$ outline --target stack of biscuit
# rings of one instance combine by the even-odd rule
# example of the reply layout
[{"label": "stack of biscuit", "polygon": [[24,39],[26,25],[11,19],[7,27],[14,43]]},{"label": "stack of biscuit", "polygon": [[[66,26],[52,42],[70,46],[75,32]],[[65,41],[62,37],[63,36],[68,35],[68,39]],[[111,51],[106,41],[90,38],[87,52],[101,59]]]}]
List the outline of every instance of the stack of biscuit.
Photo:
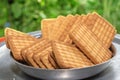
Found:
[{"label": "stack of biscuit", "polygon": [[97,13],[95,12],[91,13],[86,14],[88,15],[72,15],[70,14],[66,16],[58,16],[57,18],[47,19],[43,19],[41,22],[41,28],[42,34],[41,38],[36,38],[32,36],[22,32],[9,28],[5,29],[6,44],[7,46],[11,51],[14,59],[20,62],[24,62],[27,65],[32,66],[36,68],[51,69],[61,69],[78,68],[82,68],[91,66],[102,63],[108,60],[112,57],[112,53],[109,49],[115,36],[116,32],[115,28],[106,20]]}]

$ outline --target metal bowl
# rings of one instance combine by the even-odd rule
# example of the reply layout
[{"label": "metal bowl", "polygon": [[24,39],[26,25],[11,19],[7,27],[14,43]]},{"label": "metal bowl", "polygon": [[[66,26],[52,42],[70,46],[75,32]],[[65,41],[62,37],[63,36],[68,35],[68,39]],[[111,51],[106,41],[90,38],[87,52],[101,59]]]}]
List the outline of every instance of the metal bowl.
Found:
[{"label": "metal bowl", "polygon": [[38,68],[34,68],[34,67],[23,64],[17,61],[12,57],[12,58],[15,62],[18,67],[25,73],[33,77],[37,77],[36,78],[48,80],[48,79],[51,80],[69,80],[84,79],[90,77],[99,73],[108,67],[111,61],[115,56],[116,54],[116,50],[114,46],[115,45],[111,45],[110,50],[112,51],[113,55],[113,57],[107,61],[100,64],[99,64],[92,66],[84,68],[80,68],[64,69],[59,69],[51,70]]}]

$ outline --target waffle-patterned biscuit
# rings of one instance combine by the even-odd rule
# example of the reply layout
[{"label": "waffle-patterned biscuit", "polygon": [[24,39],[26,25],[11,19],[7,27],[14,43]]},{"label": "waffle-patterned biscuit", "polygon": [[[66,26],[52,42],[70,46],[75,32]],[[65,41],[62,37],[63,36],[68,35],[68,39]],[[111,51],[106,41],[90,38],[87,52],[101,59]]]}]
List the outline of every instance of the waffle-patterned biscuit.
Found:
[{"label": "waffle-patterned biscuit", "polygon": [[114,35],[116,34],[115,28],[107,21],[98,14],[94,12],[95,13],[90,13],[84,16],[82,16],[82,20],[80,19],[82,24],[86,25],[89,29],[93,31],[93,32],[100,40],[103,44],[105,46],[108,48],[109,48],[113,39],[114,39]]},{"label": "waffle-patterned biscuit", "polygon": [[96,13],[92,13],[92,15],[94,15],[95,20],[96,18],[94,26],[93,25],[92,30],[95,34],[102,42],[105,47],[109,48],[112,42],[112,40],[113,40],[116,33],[115,28],[107,21],[98,14]]},{"label": "waffle-patterned biscuit", "polygon": [[53,50],[57,63],[58,64],[60,68],[81,68],[86,67],[94,65],[93,64],[86,56],[75,47],[69,44],[67,44],[60,42],[53,42],[52,44]]},{"label": "waffle-patterned biscuit", "polygon": [[[40,55],[40,59],[44,65],[45,65],[47,69],[55,69],[52,65],[48,59],[48,57],[50,54],[49,49],[48,51],[44,51],[44,53]],[[50,49],[51,49],[51,48],[50,47]]]},{"label": "waffle-patterned biscuit", "polygon": [[[26,56],[29,55],[28,51],[35,52],[37,52],[40,48],[41,50],[40,45],[43,43],[46,43],[46,39],[42,38],[40,38],[40,39],[29,46],[28,46],[25,48],[21,50],[21,53],[24,60],[27,61]],[[45,44],[41,45],[43,46]]]},{"label": "waffle-patterned biscuit", "polygon": [[5,31],[5,37],[6,45],[9,49],[8,39],[6,38],[11,35],[16,36],[17,36],[30,37],[34,39],[36,37],[31,36],[27,34],[16,30],[11,28],[6,28]]},{"label": "waffle-patterned biscuit", "polygon": [[[49,68],[49,69],[53,69],[51,68],[50,63],[48,65],[46,63],[44,63],[44,61],[41,61],[44,60],[44,59],[49,58],[47,56],[45,56],[46,54],[50,54],[50,52],[52,52],[51,43],[49,41],[47,41],[48,43],[45,43],[45,45],[42,45],[41,47],[43,47],[43,50],[42,49],[40,49],[36,51],[33,57],[34,60],[35,60],[35,62],[40,66],[40,68]],[[45,60],[46,62],[49,62]],[[43,59],[42,57],[44,57]],[[43,56],[41,57],[41,56]],[[44,44],[44,43],[43,43]],[[40,47],[40,46],[39,46]],[[44,55],[45,54],[45,55]],[[46,65],[45,64],[46,64]],[[47,66],[46,65],[47,65]]]},{"label": "waffle-patterned biscuit", "polygon": [[39,68],[39,65],[35,62],[33,58],[34,52],[30,51],[28,51],[26,52],[30,54],[26,56],[27,61],[26,62],[30,65],[34,67]]},{"label": "waffle-patterned biscuit", "polygon": [[51,34],[52,30],[51,32],[52,28],[52,25],[55,23],[56,19],[44,19],[41,21],[41,25],[42,37],[50,39],[49,38],[49,34]]},{"label": "waffle-patterned biscuit", "polygon": [[84,14],[80,15],[81,19],[78,21],[82,23],[85,22],[88,16],[89,15],[85,15]]},{"label": "waffle-patterned biscuit", "polygon": [[73,41],[84,53],[93,63],[98,64],[103,62],[111,58],[112,57],[112,53],[110,52],[108,48],[105,47],[99,39],[100,38],[97,38],[95,34],[84,25],[80,25],[82,24],[80,23],[73,25],[77,27],[73,30],[74,31],[70,33],[70,36]]},{"label": "waffle-patterned biscuit", "polygon": [[88,28],[91,29],[93,28],[96,21],[96,17],[93,15],[95,14],[89,13],[86,15],[82,16],[82,23],[87,25]]},{"label": "waffle-patterned biscuit", "polygon": [[78,15],[72,16],[74,15],[68,15],[65,19],[63,23],[61,25],[58,32],[60,33],[60,35],[58,34],[59,35],[58,38],[59,36],[58,40],[61,41],[68,43],[72,43],[72,41],[69,36],[69,32],[73,30],[72,26],[75,22],[79,16]]},{"label": "waffle-patterned biscuit", "polygon": [[58,16],[58,17],[55,22],[52,26],[51,30],[52,30],[50,34],[48,35],[50,35],[49,38],[51,40],[58,40],[58,36],[57,38],[58,34],[57,34],[61,24],[62,24],[65,18],[64,16]]},{"label": "waffle-patterned biscuit", "polygon": [[[57,21],[59,21],[59,25],[57,24],[55,24],[53,28],[52,36],[51,37],[52,39],[51,40],[59,40],[59,41],[67,42],[67,43],[72,43],[72,40],[69,38],[69,35],[68,35],[69,31],[71,31],[72,28],[72,26],[76,20],[78,16],[78,15],[74,16],[73,15],[69,15],[63,19],[63,18],[62,19],[59,16]],[[61,21],[59,21],[59,18]],[[55,25],[58,25],[58,26]],[[59,27],[58,27],[59,26]]]},{"label": "waffle-patterned biscuit", "polygon": [[[26,59],[26,55],[28,52],[26,49],[25,51],[26,47],[21,50],[21,55],[24,61],[24,62],[28,62],[27,57]],[[33,41],[33,43],[34,43],[34,42]],[[28,46],[27,45],[27,47],[28,47]]]},{"label": "waffle-patterned biscuit", "polygon": [[79,21],[77,19],[76,22],[75,24],[79,23],[84,24],[90,29],[92,29],[96,21],[96,18],[94,14],[90,13],[89,13],[86,15],[82,14],[81,16],[80,14],[78,18],[80,18]]},{"label": "waffle-patterned biscuit", "polygon": [[34,57],[33,57],[36,63],[37,63],[40,68],[47,69],[47,67],[41,62],[40,58],[40,54],[36,54],[38,55],[34,55]]},{"label": "waffle-patterned biscuit", "polygon": [[55,69],[58,69],[59,67],[57,63],[56,62],[55,56],[54,55],[52,51],[48,57],[49,60],[52,65]]},{"label": "waffle-patterned biscuit", "polygon": [[33,43],[33,42],[37,40],[38,39],[30,37],[20,36],[16,36],[10,35],[12,36],[9,35],[7,39],[8,39],[9,45],[12,52],[13,56],[16,60],[23,61],[22,55],[21,54],[21,50],[27,46],[28,46]]},{"label": "waffle-patterned biscuit", "polygon": [[[29,46],[23,49],[22,55],[23,54],[23,57],[27,59],[25,60],[29,62],[27,63],[30,63],[32,66],[37,67],[39,67],[36,65],[39,65],[41,67],[36,61],[35,58],[37,58],[33,56],[38,55],[40,55],[42,52],[44,50],[50,46],[51,46],[50,41],[46,39],[42,38],[38,40]],[[24,54],[23,52],[27,52],[25,53]]]}]

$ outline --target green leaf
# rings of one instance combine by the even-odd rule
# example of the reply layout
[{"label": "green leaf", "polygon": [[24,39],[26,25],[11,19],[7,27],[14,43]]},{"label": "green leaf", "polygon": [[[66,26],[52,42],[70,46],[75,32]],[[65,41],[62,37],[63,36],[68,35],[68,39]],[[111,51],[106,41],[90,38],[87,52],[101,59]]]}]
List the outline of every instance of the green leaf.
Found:
[{"label": "green leaf", "polygon": [[14,18],[19,18],[22,14],[22,5],[20,3],[16,2],[14,4],[13,3],[11,7]]},{"label": "green leaf", "polygon": [[41,18],[46,18],[46,16],[44,12],[42,10],[39,14],[40,17],[41,15]]}]

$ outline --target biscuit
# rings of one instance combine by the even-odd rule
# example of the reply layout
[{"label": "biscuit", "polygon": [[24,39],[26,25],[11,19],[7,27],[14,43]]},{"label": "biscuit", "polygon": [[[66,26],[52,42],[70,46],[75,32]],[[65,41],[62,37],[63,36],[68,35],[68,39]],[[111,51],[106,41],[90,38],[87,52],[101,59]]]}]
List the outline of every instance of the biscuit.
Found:
[{"label": "biscuit", "polygon": [[[46,39],[42,38],[40,38],[40,39],[29,46],[28,46],[21,50],[21,52],[23,59],[27,62],[26,56],[29,55],[28,51],[35,52],[39,50],[40,48],[39,44],[40,46],[42,43],[42,42],[45,43],[46,41]],[[44,44],[43,44],[43,45],[44,45]]]},{"label": "biscuit", "polygon": [[34,39],[36,37],[31,36],[27,34],[16,30],[11,28],[5,28],[5,40],[7,48],[9,48],[8,40],[7,37],[11,35],[16,36],[21,36],[26,37],[24,36],[29,37],[30,37]]},{"label": "biscuit", "polygon": [[70,33],[70,36],[74,43],[78,46],[81,51],[83,51],[83,52],[94,64],[98,64],[103,62],[111,58],[112,56],[112,54],[110,50],[103,45],[101,41],[100,41],[98,37],[96,37],[96,35],[89,29],[84,25],[80,23],[73,25],[77,27]]},{"label": "biscuit", "polygon": [[86,15],[81,15],[82,18],[78,20],[80,21],[77,21],[82,23],[80,24],[86,25],[86,27],[90,29],[91,31],[92,29],[92,31],[100,40],[103,44],[105,46],[108,48],[109,48],[112,42],[112,40],[113,40],[116,33],[115,28],[107,21],[98,14],[94,12],[92,13],[90,13]]},{"label": "biscuit", "polygon": [[29,64],[30,62],[32,66],[36,67],[40,66],[41,67],[37,62],[35,59],[37,58],[33,56],[38,55],[40,55],[42,52],[43,51],[50,46],[51,46],[50,41],[46,39],[42,38],[38,40],[29,46],[23,49],[23,52],[27,52],[25,53],[21,53],[24,54],[24,58],[26,58],[26,62],[27,60]]},{"label": "biscuit", "polygon": [[113,25],[111,24],[103,18],[98,14],[94,12],[94,13],[91,14],[95,16],[93,17],[96,18],[94,25],[92,28],[92,30],[94,33],[99,39],[100,40],[101,40],[104,46],[108,48],[110,48],[110,46],[112,42],[112,40],[113,40],[116,33],[115,27],[111,26]]},{"label": "biscuit", "polygon": [[72,16],[74,15],[68,15],[65,19],[63,23],[61,25],[58,32],[61,34],[57,36],[59,37],[58,40],[61,41],[68,43],[72,43],[72,41],[69,37],[69,32],[72,31],[73,28],[72,27],[73,23],[74,24],[78,17],[78,15]]},{"label": "biscuit", "polygon": [[54,56],[55,54],[56,61],[59,66],[59,67],[63,69],[63,68],[67,69],[65,68],[81,68],[90,66],[94,65],[86,56],[75,47],[69,44],[64,43],[60,42],[53,42],[52,45]]},{"label": "biscuit", "polygon": [[88,16],[89,15],[85,15],[84,14],[80,15],[81,19],[78,20],[81,22],[82,23],[86,21]]},{"label": "biscuit", "polygon": [[51,40],[58,40],[58,37],[56,36],[60,35],[58,33],[60,26],[63,22],[65,18],[64,16],[58,16],[54,24],[52,25],[51,32],[49,35],[50,35],[49,38]]},{"label": "biscuit", "polygon": [[52,26],[55,22],[57,20],[55,19],[43,19],[41,22],[41,27],[42,37],[50,39],[49,38],[49,34],[51,34]]},{"label": "biscuit", "polygon": [[48,57],[48,59],[52,65],[55,69],[59,69],[59,67],[57,63],[56,62],[55,56],[54,55],[52,51]]},{"label": "biscuit", "polygon": [[[41,47],[43,47],[43,49],[40,49],[35,52],[34,56],[33,56],[34,61],[40,66],[40,68],[46,68],[46,69],[49,68],[49,69],[53,69],[51,68],[50,63],[48,65],[46,63],[44,63],[44,61],[41,60],[46,59],[47,57],[45,56],[46,54],[49,54],[50,52],[52,52],[51,43],[47,41],[48,42],[47,44],[43,45]],[[41,57],[43,55],[44,58],[42,59],[42,57]],[[45,60],[46,62],[49,62]],[[44,43],[43,44],[44,44]],[[40,47],[40,46],[39,46]],[[45,55],[44,54],[45,54]],[[46,65],[45,64],[46,64]],[[47,65],[47,66],[46,65]]]},{"label": "biscuit", "polygon": [[46,66],[47,69],[55,69],[50,62],[49,63],[48,57],[50,54],[49,49],[47,52],[46,49],[43,53],[43,54],[40,55],[40,59],[42,63]]},{"label": "biscuit", "polygon": [[40,54],[36,54],[38,55],[34,55],[34,57],[33,57],[35,62],[37,63],[40,68],[47,69],[47,67],[41,62],[40,58]]},{"label": "biscuit", "polygon": [[17,60],[19,61],[23,61],[22,55],[21,54],[21,50],[27,46],[28,46],[33,43],[34,43],[34,41],[38,40],[35,38],[30,37],[26,36],[28,37],[24,36],[17,36],[9,35],[7,38],[9,45],[10,48],[12,52],[13,57]]},{"label": "biscuit", "polygon": [[95,14],[89,13],[88,14],[84,16],[83,15],[84,19],[82,19],[82,23],[85,24],[86,24],[86,26],[90,29],[92,29],[93,28],[96,21],[96,17],[93,15]]},{"label": "biscuit", "polygon": [[27,61],[26,62],[30,65],[36,68],[40,68],[38,64],[34,61],[33,57],[34,53],[35,52],[29,50],[26,52],[30,54],[26,56]]}]

